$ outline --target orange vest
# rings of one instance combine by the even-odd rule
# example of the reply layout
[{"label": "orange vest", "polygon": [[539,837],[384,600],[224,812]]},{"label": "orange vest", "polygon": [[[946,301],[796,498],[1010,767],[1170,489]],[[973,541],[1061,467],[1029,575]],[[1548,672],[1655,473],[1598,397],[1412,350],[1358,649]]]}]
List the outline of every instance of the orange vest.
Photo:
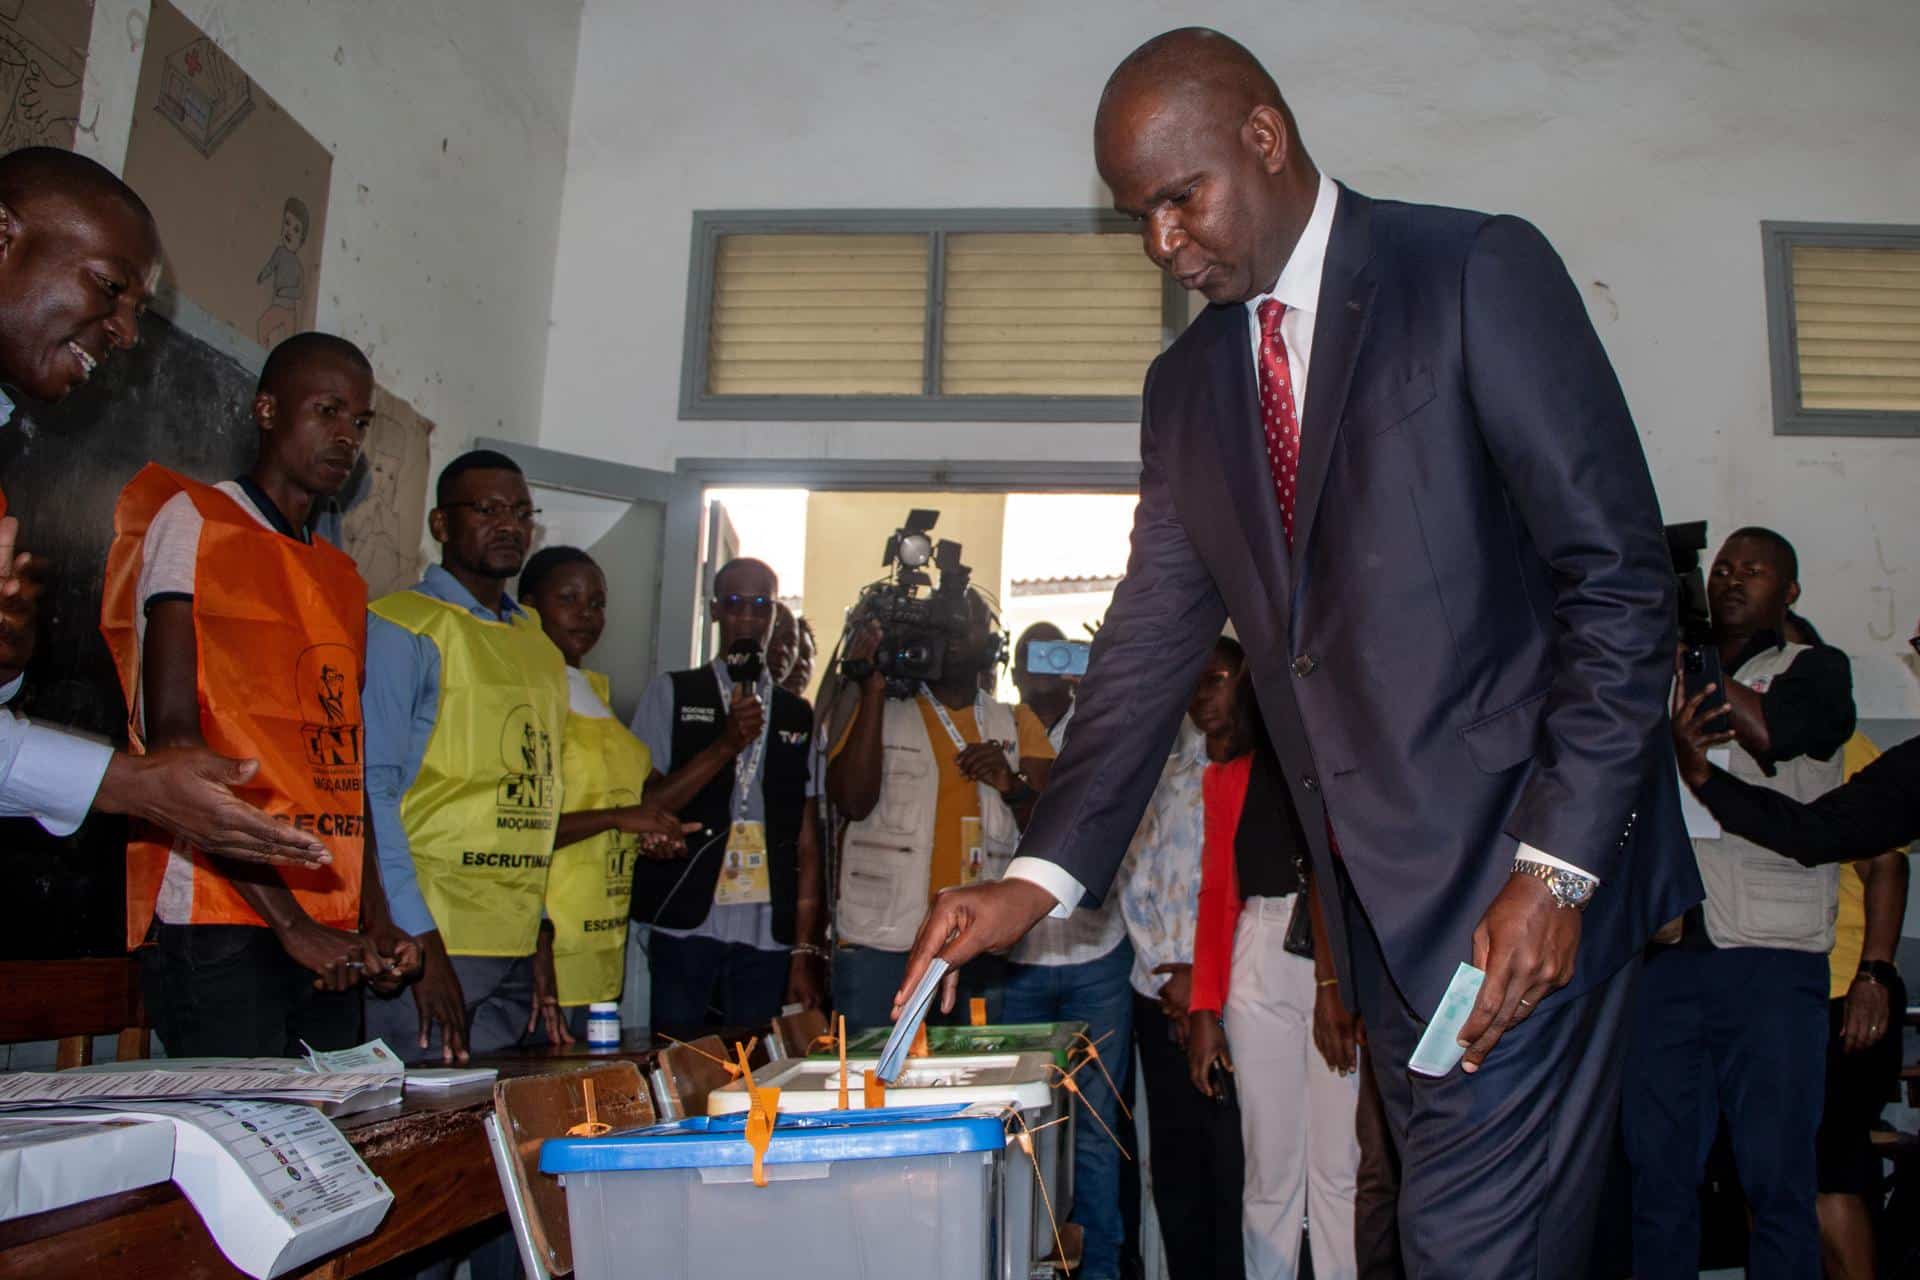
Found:
[{"label": "orange vest", "polygon": [[[177,493],[186,492],[203,518],[193,596],[201,733],[207,747],[229,757],[258,759],[259,771],[241,793],[254,805],[320,838],[333,854],[332,865],[314,870],[274,867],[307,914],[321,924],[347,929],[358,927],[364,846],[363,729],[359,693],[365,646],[366,587],[350,557],[321,541],[309,545],[264,527],[227,494],[150,463],[124,489],[117,504],[100,622],[131,709],[137,704],[141,655],[136,638],[136,593],[147,529],[163,505]],[[222,874],[182,841],[177,848],[159,831],[136,827],[126,852],[128,947],[142,945],[163,891],[175,923],[265,925]],[[129,737],[134,752],[145,751],[136,716],[130,716]]]}]

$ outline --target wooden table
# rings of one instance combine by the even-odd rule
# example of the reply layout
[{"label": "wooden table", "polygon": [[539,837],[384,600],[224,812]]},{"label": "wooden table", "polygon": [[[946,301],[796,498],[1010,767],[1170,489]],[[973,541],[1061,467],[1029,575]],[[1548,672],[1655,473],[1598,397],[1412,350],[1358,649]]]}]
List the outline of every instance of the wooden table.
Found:
[{"label": "wooden table", "polygon": [[[505,1206],[481,1121],[493,1105],[491,1086],[477,1085],[435,1094],[411,1092],[400,1105],[342,1119],[338,1124],[367,1164],[392,1190],[395,1202],[374,1233],[297,1275],[332,1279],[360,1274],[494,1218],[504,1218]],[[0,1224],[0,1277],[112,1276],[116,1280],[229,1280],[244,1275],[228,1263],[188,1202],[170,1182]],[[538,1074],[626,1058],[650,1069],[650,1051],[625,1047],[589,1054],[566,1049],[487,1058],[504,1078]]]}]

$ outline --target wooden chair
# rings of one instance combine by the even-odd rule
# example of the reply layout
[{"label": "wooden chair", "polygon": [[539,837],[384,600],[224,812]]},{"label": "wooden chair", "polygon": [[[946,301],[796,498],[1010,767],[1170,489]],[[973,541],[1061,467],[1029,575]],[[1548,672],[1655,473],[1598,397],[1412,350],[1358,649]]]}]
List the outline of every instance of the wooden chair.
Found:
[{"label": "wooden chair", "polygon": [[771,1059],[805,1058],[817,1043],[829,1033],[829,1023],[825,1011],[809,1009],[797,1013],[779,1015],[773,1018],[769,1032],[768,1041]]},{"label": "wooden chair", "polygon": [[501,1081],[494,1086],[494,1113],[484,1119],[524,1271],[534,1280],[570,1274],[574,1268],[566,1195],[557,1178],[539,1171],[539,1157],[544,1140],[564,1136],[579,1126],[596,1123],[613,1132],[652,1124],[656,1113],[636,1064],[627,1061],[599,1066]]},{"label": "wooden chair", "polygon": [[656,1102],[662,1119],[675,1120],[706,1115],[709,1093],[734,1078],[724,1064],[730,1058],[731,1050],[718,1036],[708,1035],[683,1045],[675,1044],[662,1051],[654,1070]]},{"label": "wooden chair", "polygon": [[92,1063],[94,1036],[118,1034],[117,1060],[145,1059],[150,1053],[150,1033],[142,1003],[137,962],[131,956],[118,958],[0,963],[0,1043],[57,1040],[56,1065],[60,1070]]}]

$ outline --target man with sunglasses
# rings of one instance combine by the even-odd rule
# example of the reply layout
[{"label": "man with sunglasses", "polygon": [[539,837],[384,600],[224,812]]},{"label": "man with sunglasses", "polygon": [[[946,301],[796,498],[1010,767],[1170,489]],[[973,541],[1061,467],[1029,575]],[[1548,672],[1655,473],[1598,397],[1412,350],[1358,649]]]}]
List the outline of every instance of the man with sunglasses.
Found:
[{"label": "man with sunglasses", "polygon": [[451,461],[439,477],[429,528],[443,555],[418,584],[369,605],[365,711],[368,805],[394,921],[423,944],[423,976],[393,996],[368,1000],[366,1027],[410,1060],[461,1061],[515,1045],[543,1024],[549,1040],[565,1039],[549,952],[537,947],[559,803],[559,755],[569,696],[564,659],[534,618],[507,591],[526,559],[538,514],[519,466],[498,452],[477,449]]},{"label": "man with sunglasses", "polygon": [[651,978],[651,1023],[658,1029],[764,1025],[787,1003],[824,1005],[823,882],[811,756],[813,714],[804,699],[779,686],[765,658],[776,619],[777,577],[759,560],[735,559],[715,574],[709,617],[718,630],[718,659],[703,667],[657,675],[644,692],[631,727],[667,777],[657,790],[662,803],[702,829],[687,837],[687,858],[638,862],[630,908],[634,922],[652,927],[647,953]]}]

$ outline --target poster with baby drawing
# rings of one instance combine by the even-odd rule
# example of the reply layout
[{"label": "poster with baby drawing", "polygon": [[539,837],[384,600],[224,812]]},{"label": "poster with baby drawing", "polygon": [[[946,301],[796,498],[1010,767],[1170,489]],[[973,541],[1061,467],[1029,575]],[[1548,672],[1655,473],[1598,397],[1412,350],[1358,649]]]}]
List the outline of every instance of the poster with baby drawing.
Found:
[{"label": "poster with baby drawing", "polygon": [[125,177],[147,199],[162,229],[166,264],[164,288],[184,296],[250,341],[269,349],[282,338],[314,326],[332,160],[328,151],[245,73],[224,44],[219,26],[203,31],[164,0],[154,0],[147,26]]}]

